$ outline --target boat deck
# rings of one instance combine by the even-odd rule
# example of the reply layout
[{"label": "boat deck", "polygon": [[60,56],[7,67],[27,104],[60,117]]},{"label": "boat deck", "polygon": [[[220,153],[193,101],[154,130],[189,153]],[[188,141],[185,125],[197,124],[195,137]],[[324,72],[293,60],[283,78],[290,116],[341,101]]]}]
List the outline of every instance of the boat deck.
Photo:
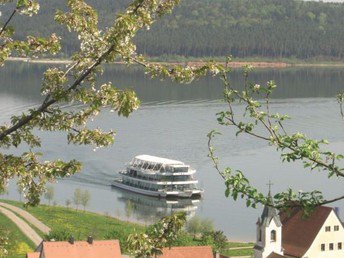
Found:
[{"label": "boat deck", "polygon": [[188,191],[180,191],[176,190],[170,191],[160,190],[156,191],[147,189],[140,188],[128,185],[124,183],[123,182],[121,178],[114,180],[111,185],[114,187],[116,187],[133,192],[146,195],[149,196],[153,196],[162,198],[173,197],[185,198],[189,198],[202,195],[204,191],[201,189],[195,189]]}]

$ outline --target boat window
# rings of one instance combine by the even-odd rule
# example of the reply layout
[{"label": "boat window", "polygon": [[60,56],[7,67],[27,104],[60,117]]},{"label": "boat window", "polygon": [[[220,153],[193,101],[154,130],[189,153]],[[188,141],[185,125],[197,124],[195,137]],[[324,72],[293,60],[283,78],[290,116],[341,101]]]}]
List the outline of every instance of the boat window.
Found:
[{"label": "boat window", "polygon": [[174,167],[174,172],[188,172],[188,167]]},{"label": "boat window", "polygon": [[168,172],[173,172],[173,167],[167,166],[165,166],[165,171]]}]

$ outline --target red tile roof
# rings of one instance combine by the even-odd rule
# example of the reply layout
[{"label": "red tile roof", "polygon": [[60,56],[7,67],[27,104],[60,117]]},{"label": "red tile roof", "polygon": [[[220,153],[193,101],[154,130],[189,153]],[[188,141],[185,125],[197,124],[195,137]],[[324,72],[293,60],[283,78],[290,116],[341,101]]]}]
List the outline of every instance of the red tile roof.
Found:
[{"label": "red tile roof", "polygon": [[33,253],[28,253],[26,257],[27,258],[40,258],[40,253],[39,252],[35,252]]},{"label": "red tile roof", "polygon": [[44,254],[44,258],[59,258],[63,257],[74,258],[120,258],[121,254],[119,242],[118,240],[107,240],[103,241],[95,241],[91,244],[85,241],[76,241],[72,244],[68,242],[43,242],[41,247],[42,247],[41,253]]},{"label": "red tile roof", "polygon": [[266,257],[269,258],[285,258],[287,257],[279,254],[277,254],[273,252],[274,253],[272,253],[268,256]]},{"label": "red tile roof", "polygon": [[283,225],[282,230],[282,246],[284,249],[284,254],[295,257],[302,257],[310,247],[329,215],[333,209],[329,207],[319,206],[311,213],[309,217],[303,218],[304,213],[300,209],[296,209],[292,210],[290,215],[283,213],[280,214],[281,221]]},{"label": "red tile roof", "polygon": [[163,254],[158,256],[158,258],[213,258],[212,248],[209,246],[186,246],[184,247],[179,247],[163,248],[162,253],[163,251]]}]

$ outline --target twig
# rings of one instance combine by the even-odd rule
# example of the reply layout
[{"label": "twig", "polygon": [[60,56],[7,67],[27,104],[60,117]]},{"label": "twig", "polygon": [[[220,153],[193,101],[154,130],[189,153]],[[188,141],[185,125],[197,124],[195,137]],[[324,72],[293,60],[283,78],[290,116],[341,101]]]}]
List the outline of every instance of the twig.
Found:
[{"label": "twig", "polygon": [[340,102],[340,111],[342,119],[344,120],[344,111],[343,102]]},{"label": "twig", "polygon": [[18,9],[17,8],[15,9],[14,10],[7,21],[6,22],[2,28],[0,32],[0,37],[2,34],[5,30],[8,25],[16,13],[17,13]]},{"label": "twig", "polygon": [[[24,117],[11,127],[4,131],[0,134],[0,141],[2,140],[8,135],[12,133],[23,126],[27,124],[33,119],[43,112],[49,107],[59,101],[56,99],[52,99],[48,100],[49,94],[46,99],[48,101],[44,101],[40,107],[33,111],[32,111],[30,115]],[[83,74],[79,76],[79,78],[65,91],[69,92],[75,89],[93,70],[96,67],[112,52],[116,44],[112,44],[107,51],[102,54]]]}]

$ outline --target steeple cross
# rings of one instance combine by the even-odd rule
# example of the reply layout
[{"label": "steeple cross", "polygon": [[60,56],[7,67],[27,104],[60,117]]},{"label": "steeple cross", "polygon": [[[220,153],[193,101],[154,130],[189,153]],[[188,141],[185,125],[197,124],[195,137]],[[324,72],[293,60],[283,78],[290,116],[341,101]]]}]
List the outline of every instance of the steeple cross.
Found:
[{"label": "steeple cross", "polygon": [[269,180],[269,183],[266,185],[269,186],[269,194],[271,191],[271,186],[274,184],[270,182],[272,181]]}]

